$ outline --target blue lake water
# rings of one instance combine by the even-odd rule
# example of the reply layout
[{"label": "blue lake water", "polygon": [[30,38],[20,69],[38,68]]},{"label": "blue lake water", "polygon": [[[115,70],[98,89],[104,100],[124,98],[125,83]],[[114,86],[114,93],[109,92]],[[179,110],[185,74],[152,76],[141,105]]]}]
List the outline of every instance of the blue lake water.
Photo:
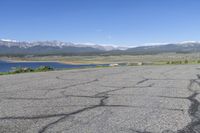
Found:
[{"label": "blue lake water", "polygon": [[49,66],[57,70],[71,68],[80,68],[89,67],[104,66],[108,66],[108,64],[98,65],[100,64],[92,64],[82,65],[78,65],[64,64],[56,62],[14,62],[0,61],[0,72],[8,72],[12,70],[14,68],[21,67],[25,67],[34,68],[32,69],[37,68],[41,66]]}]

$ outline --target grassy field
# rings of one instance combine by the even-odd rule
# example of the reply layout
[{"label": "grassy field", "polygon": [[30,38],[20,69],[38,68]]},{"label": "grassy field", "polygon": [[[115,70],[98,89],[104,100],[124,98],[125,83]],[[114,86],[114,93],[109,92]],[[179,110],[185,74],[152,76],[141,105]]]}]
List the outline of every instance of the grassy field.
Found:
[{"label": "grassy field", "polygon": [[111,56],[52,56],[32,57],[1,57],[0,59],[15,61],[53,61],[60,62],[68,64],[113,64],[118,63],[133,64],[141,62],[145,64],[156,64],[160,65],[165,64],[193,64],[200,63],[200,53],[184,54],[166,53],[168,54],[149,55],[131,55]]}]

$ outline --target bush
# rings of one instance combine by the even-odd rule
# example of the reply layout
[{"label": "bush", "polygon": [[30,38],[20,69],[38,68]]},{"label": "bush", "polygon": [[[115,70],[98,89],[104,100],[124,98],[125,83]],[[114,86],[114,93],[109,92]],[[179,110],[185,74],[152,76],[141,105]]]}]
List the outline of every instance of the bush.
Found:
[{"label": "bush", "polygon": [[40,66],[40,67],[35,69],[35,71],[50,71],[55,70],[49,66]]},{"label": "bush", "polygon": [[12,74],[16,73],[20,73],[33,72],[39,72],[46,71],[50,71],[54,70],[54,69],[48,66],[41,66],[35,69],[30,68],[26,67],[16,68],[12,68],[12,71],[9,73],[14,73]]},{"label": "bush", "polygon": [[13,68],[12,73],[20,73],[31,72],[35,71],[32,69],[27,67],[24,67],[20,68]]},{"label": "bush", "polygon": [[182,64],[182,61],[172,61],[171,64]]},{"label": "bush", "polygon": [[187,64],[188,64],[188,60],[185,60],[184,63]]}]

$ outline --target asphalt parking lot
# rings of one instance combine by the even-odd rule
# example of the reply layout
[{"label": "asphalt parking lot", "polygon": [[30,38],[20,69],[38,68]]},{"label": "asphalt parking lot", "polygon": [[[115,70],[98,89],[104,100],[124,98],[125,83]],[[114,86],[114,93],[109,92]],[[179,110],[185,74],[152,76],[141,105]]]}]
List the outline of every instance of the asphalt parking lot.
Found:
[{"label": "asphalt parking lot", "polygon": [[170,65],[168,66],[149,66],[127,67],[102,68],[46,72],[0,76],[0,133],[47,133],[51,132],[62,133],[177,133],[200,133],[200,86],[200,66],[196,65]]}]

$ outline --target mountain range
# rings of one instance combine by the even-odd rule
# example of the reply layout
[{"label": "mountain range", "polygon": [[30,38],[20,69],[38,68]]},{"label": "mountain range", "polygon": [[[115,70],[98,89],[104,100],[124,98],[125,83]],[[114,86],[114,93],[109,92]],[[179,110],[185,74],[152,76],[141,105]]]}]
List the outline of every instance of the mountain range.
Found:
[{"label": "mountain range", "polygon": [[159,45],[143,46],[132,48],[126,50],[126,53],[143,54],[151,54],[168,53],[191,53],[200,52],[200,42],[196,41],[188,41],[186,42],[176,43],[172,43]]},{"label": "mountain range", "polygon": [[69,42],[53,41],[39,41],[33,42],[19,41],[4,39],[0,39],[0,55],[58,55],[65,55],[84,54],[97,54],[108,51],[114,50],[118,49],[117,48],[110,46],[93,45],[85,44],[77,44]]},{"label": "mountain range", "polygon": [[30,55],[110,55],[127,54],[131,54],[135,55],[142,54],[151,54],[166,53],[170,52],[181,53],[185,53],[200,52],[200,42],[191,41],[187,42],[177,43],[172,43],[159,45],[143,46],[129,48],[127,47],[121,47],[105,46],[94,44],[77,44],[69,42],[53,41],[38,41],[34,42],[20,41],[4,39],[0,39],[0,55]]}]

